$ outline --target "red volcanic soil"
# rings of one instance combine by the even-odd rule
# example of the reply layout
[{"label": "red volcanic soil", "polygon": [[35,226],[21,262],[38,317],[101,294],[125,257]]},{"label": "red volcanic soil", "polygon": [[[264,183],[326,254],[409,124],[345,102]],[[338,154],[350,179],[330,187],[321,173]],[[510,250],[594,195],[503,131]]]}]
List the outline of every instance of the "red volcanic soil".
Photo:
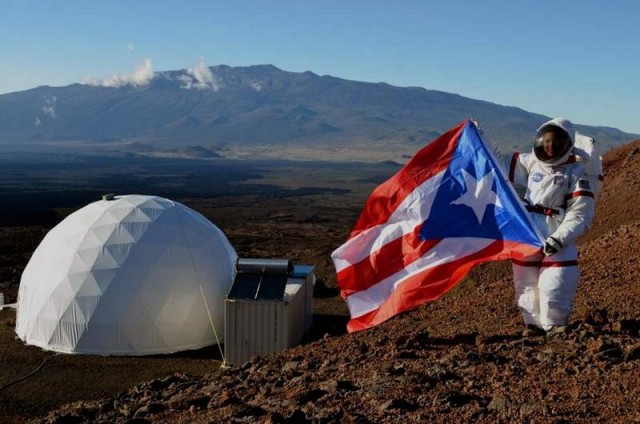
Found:
[{"label": "red volcanic soil", "polygon": [[[605,155],[605,188],[600,197],[592,231],[580,240],[581,281],[568,333],[562,336],[521,338],[522,322],[515,303],[509,262],[491,263],[475,268],[469,278],[442,299],[399,316],[373,329],[345,335],[346,309],[337,292],[329,253],[344,241],[363,204],[327,204],[311,198],[273,199],[234,199],[186,202],[207,216],[225,231],[241,256],[292,258],[296,263],[316,264],[320,281],[316,288],[314,329],[304,344],[286,351],[254,359],[240,368],[220,369],[213,349],[173,357],[117,358],[55,356],[12,340],[14,312],[0,311],[0,387],[33,370],[47,357],[41,371],[0,391],[0,420],[32,419],[44,422],[276,422],[358,423],[377,422],[640,422],[640,221],[640,207],[635,198],[640,182],[640,140]],[[30,254],[47,230],[38,227],[2,228],[1,252],[3,279],[9,282],[3,290],[11,297],[15,295],[15,284]]]}]

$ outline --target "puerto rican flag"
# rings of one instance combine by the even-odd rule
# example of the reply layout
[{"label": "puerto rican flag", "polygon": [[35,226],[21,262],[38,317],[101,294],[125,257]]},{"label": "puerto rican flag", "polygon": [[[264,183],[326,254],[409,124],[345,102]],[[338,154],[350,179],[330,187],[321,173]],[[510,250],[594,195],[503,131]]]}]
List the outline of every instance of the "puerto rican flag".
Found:
[{"label": "puerto rican flag", "polygon": [[543,245],[543,240],[491,152],[486,146],[476,126],[470,121],[465,121],[430,143],[416,154],[400,171],[373,191],[347,241],[332,253],[338,284],[350,310],[351,319],[347,326],[349,332],[365,329],[381,323],[399,313],[437,299],[461,281],[475,264],[510,258],[521,259],[539,252]]}]

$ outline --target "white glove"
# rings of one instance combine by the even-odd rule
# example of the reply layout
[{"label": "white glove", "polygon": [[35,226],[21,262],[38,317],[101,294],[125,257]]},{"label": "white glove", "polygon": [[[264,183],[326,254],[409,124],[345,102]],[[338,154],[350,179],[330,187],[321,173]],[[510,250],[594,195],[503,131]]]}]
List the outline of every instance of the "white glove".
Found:
[{"label": "white glove", "polygon": [[548,237],[545,242],[545,244],[543,248],[543,252],[545,256],[550,256],[555,254],[559,252],[558,251],[562,249],[562,244],[556,239],[552,237]]}]

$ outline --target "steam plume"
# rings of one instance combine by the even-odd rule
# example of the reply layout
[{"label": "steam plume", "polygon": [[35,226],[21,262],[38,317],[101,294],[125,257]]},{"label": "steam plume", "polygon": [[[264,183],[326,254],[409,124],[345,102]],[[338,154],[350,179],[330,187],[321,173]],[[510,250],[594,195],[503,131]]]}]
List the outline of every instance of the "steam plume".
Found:
[{"label": "steam plume", "polygon": [[135,87],[146,85],[153,79],[154,75],[150,58],[146,58],[143,64],[138,66],[132,73],[124,75],[115,75],[102,79],[89,78],[87,82],[91,85],[107,87],[122,87],[128,85]]},{"label": "steam plume", "polygon": [[187,89],[211,89],[217,92],[221,87],[220,82],[211,71],[204,63],[204,58],[201,57],[198,63],[195,67],[187,69],[187,74],[179,76],[178,78],[181,83],[181,87]]},{"label": "steam plume", "polygon": [[56,107],[56,97],[54,96],[51,98],[44,98],[45,104],[42,108],[42,112],[46,115],[47,115],[54,119],[56,118],[55,105]]}]

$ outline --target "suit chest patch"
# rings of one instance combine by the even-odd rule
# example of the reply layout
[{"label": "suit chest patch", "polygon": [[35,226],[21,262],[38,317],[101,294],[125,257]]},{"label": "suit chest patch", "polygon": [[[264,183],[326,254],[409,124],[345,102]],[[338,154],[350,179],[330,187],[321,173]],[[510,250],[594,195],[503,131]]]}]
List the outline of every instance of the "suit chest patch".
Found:
[{"label": "suit chest patch", "polygon": [[540,182],[543,178],[543,174],[539,172],[533,172],[531,176],[531,180],[536,183]]}]

